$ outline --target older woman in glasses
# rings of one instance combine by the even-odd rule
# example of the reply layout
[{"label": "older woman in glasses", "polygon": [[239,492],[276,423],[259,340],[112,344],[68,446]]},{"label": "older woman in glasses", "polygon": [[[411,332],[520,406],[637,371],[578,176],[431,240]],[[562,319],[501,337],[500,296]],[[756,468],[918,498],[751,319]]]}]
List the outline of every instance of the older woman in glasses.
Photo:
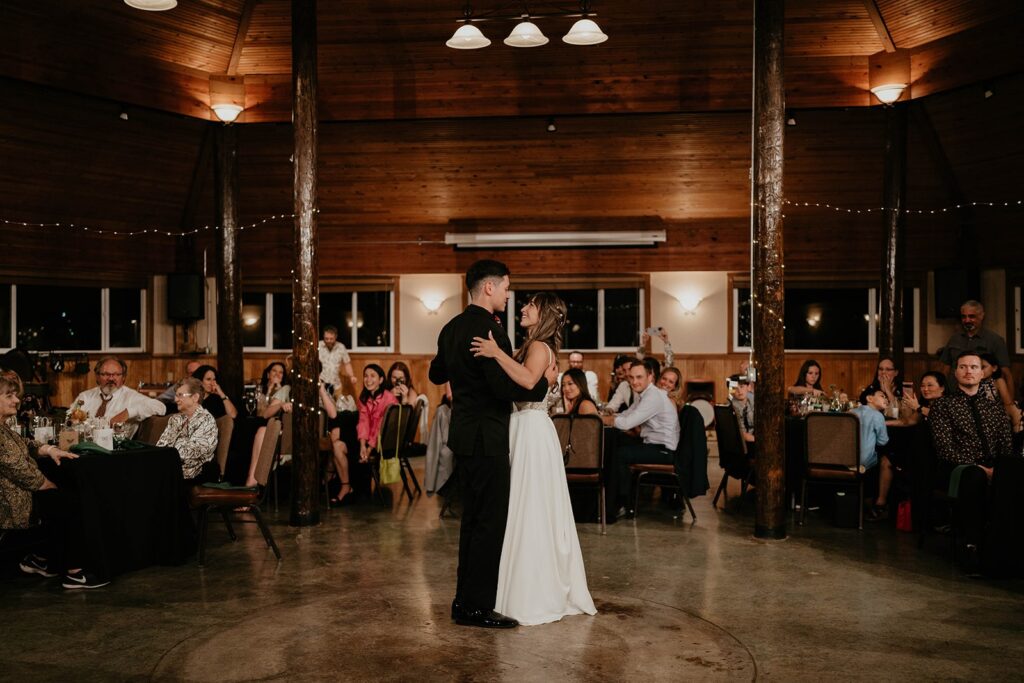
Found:
[{"label": "older woman in glasses", "polygon": [[175,401],[179,412],[171,417],[163,433],[158,441],[156,446],[176,448],[181,459],[183,475],[189,484],[217,480],[217,474],[213,460],[218,442],[218,431],[215,418],[201,404],[205,396],[202,380],[192,377],[186,377],[178,383],[175,390]]}]

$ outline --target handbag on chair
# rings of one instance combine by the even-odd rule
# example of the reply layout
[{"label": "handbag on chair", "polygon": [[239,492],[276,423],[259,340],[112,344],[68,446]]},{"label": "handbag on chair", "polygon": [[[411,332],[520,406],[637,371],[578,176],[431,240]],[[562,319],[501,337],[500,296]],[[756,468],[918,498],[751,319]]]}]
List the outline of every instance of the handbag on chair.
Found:
[{"label": "handbag on chair", "polygon": [[398,427],[396,431],[396,443],[394,452],[391,458],[386,458],[381,440],[383,431],[383,427],[378,435],[379,471],[379,480],[382,485],[387,485],[397,483],[401,480],[401,465],[398,452],[401,444],[402,431],[401,426],[401,420],[402,412],[399,410],[398,419]]}]

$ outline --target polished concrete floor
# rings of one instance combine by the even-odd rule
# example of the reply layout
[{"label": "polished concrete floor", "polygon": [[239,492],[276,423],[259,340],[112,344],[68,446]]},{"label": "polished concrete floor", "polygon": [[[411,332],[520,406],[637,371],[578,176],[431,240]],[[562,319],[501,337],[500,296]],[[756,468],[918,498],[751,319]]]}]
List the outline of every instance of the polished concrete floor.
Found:
[{"label": "polished concrete floor", "polygon": [[[982,582],[963,577],[947,558],[940,537],[918,552],[915,538],[886,526],[858,531],[833,528],[826,520],[812,517],[785,541],[764,542],[753,539],[753,502],[731,500],[727,511],[711,509],[710,496],[695,501],[697,523],[682,522],[655,502],[642,509],[636,521],[615,524],[600,536],[596,525],[579,524],[589,581],[600,614],[506,632],[453,626],[447,614],[453,590],[459,522],[439,519],[437,498],[398,503],[392,510],[366,503],[326,512],[320,527],[288,528],[286,511],[271,517],[284,560],[277,562],[253,526],[246,524],[233,544],[213,525],[208,566],[157,567],[122,576],[104,590],[66,592],[55,581],[19,576],[7,566],[0,577],[0,680],[37,681],[185,680],[189,681],[304,680],[484,681],[763,680],[892,679],[1001,680],[1024,678],[1024,582]],[[721,476],[712,464],[712,482]]]}]

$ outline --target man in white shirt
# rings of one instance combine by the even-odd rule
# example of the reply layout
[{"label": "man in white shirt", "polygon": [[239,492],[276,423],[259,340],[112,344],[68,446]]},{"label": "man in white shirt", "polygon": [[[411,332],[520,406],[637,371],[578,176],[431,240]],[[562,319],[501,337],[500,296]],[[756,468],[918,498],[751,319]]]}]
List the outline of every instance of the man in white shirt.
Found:
[{"label": "man in white shirt", "polygon": [[636,363],[629,369],[628,380],[637,398],[629,408],[617,415],[606,415],[601,418],[607,426],[613,426],[622,431],[627,431],[639,428],[641,443],[629,442],[617,447],[613,454],[609,474],[609,491],[623,508],[622,512],[629,516],[632,502],[632,478],[629,468],[630,464],[641,463],[673,463],[680,436],[679,416],[675,405],[665,391],[655,385],[656,378],[651,365]]},{"label": "man in white shirt", "polygon": [[322,340],[319,345],[319,358],[322,365],[320,380],[326,385],[330,385],[329,394],[335,388],[341,387],[340,369],[343,365],[346,375],[351,382],[354,393],[359,394],[355,391],[358,386],[357,381],[346,346],[337,340],[338,332],[337,328],[329,325],[324,328]]},{"label": "man in white shirt", "polygon": [[152,416],[165,414],[166,406],[158,400],[150,398],[124,385],[127,372],[127,365],[117,357],[110,356],[101,359],[94,368],[97,387],[84,391],[76,398],[75,403],[91,417],[105,417],[111,425],[124,422],[126,426],[125,434],[129,439],[133,436],[142,420]]},{"label": "man in white shirt", "polygon": [[630,406],[636,398],[628,380],[629,370],[633,364],[641,364],[636,359],[625,355],[621,355],[615,358],[612,382],[612,388],[604,410],[609,413],[615,413]]}]

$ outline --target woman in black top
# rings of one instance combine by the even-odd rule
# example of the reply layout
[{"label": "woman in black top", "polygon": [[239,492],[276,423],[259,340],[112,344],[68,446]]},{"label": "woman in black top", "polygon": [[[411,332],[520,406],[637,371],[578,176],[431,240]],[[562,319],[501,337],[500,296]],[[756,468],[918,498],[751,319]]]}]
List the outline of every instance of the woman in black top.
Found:
[{"label": "woman in black top", "polygon": [[212,365],[202,365],[193,372],[192,377],[201,381],[206,395],[201,406],[206,410],[216,419],[228,414],[233,419],[237,418],[238,412],[231,398],[227,396],[219,385],[217,371]]}]

